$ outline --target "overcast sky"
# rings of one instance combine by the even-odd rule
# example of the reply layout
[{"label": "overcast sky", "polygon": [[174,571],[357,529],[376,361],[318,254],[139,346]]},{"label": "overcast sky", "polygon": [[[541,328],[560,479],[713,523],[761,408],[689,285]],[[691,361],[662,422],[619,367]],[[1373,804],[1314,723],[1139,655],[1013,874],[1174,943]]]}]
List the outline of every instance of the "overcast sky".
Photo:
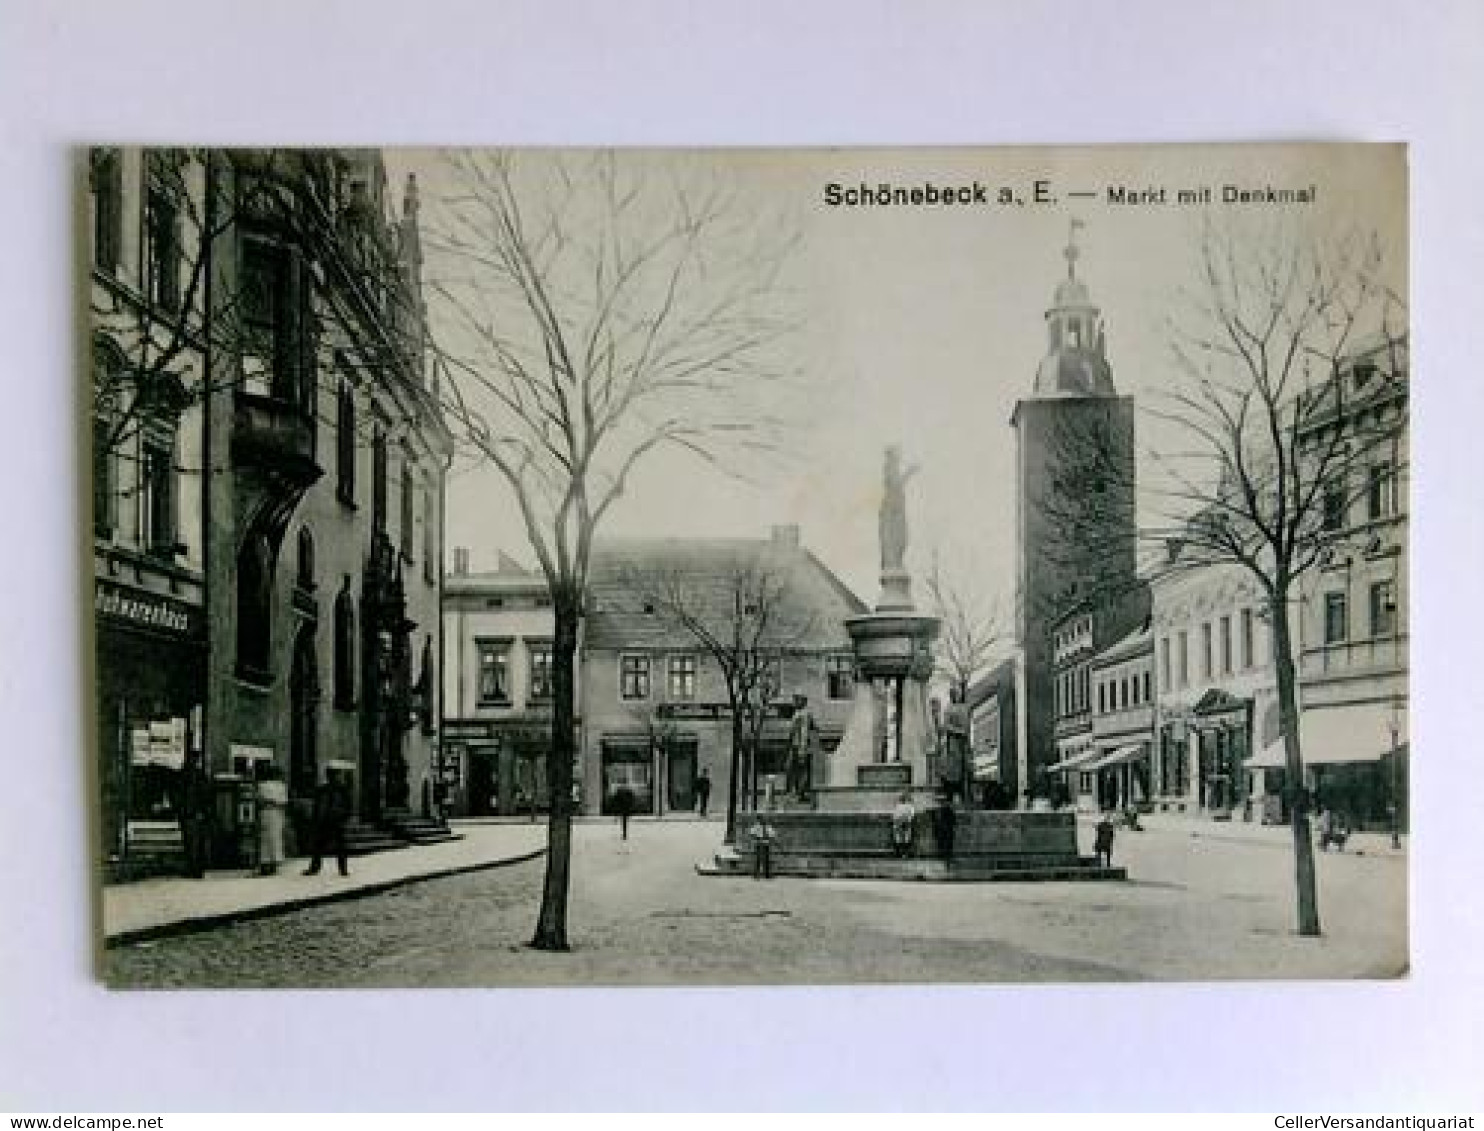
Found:
[{"label": "overcast sky", "polygon": [[[807,379],[825,393],[800,431],[801,463],[743,484],[678,453],[658,454],[643,467],[604,525],[604,536],[764,536],[773,524],[798,523],[805,542],[868,602],[877,596],[876,514],[883,448],[897,442],[921,469],[909,492],[910,562],[918,573],[936,546],[953,562],[971,564],[986,596],[1013,592],[1014,432],[1009,423],[1017,399],[1028,396],[1046,345],[1044,315],[1057,282],[1065,276],[1069,219],[1081,218],[1079,270],[1106,322],[1109,357],[1118,391],[1148,403],[1177,378],[1168,356],[1166,321],[1182,289],[1190,287],[1203,207],[1173,203],[1178,188],[1212,187],[1212,211],[1261,218],[1283,213],[1332,231],[1354,225],[1377,232],[1387,249],[1394,286],[1405,293],[1405,171],[1395,147],[1223,147],[1077,149],[713,151],[703,157],[761,208],[795,217],[801,236],[794,269],[804,330],[794,344]],[[497,549],[534,561],[509,492],[495,472],[463,469],[448,483],[449,546],[470,546],[476,569],[492,567]],[[1007,187],[1025,203],[927,207],[829,207],[826,185],[972,185],[977,181],[994,194]],[[414,168],[423,184],[425,224],[436,224],[442,178],[437,154],[406,151],[388,159],[394,178]],[[1222,185],[1318,189],[1315,205],[1221,204]],[[1107,201],[1108,185],[1167,188],[1167,204],[1116,205]],[[1159,447],[1158,424],[1140,414],[1140,448]],[[660,168],[695,155],[631,154]],[[1032,200],[1037,180],[1046,181],[1047,204]]]}]

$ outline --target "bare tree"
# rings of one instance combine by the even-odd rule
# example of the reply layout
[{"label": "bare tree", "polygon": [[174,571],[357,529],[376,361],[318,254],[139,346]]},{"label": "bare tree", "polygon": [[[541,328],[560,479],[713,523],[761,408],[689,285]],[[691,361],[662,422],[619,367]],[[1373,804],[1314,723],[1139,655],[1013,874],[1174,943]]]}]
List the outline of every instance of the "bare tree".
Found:
[{"label": "bare tree", "polygon": [[[1338,532],[1334,515],[1368,488],[1367,472],[1382,457],[1400,474],[1394,457],[1407,425],[1405,305],[1387,281],[1382,248],[1376,236],[1357,232],[1323,238],[1287,225],[1259,231],[1207,221],[1198,248],[1199,279],[1168,326],[1171,355],[1181,381],[1142,409],[1149,421],[1174,439],[1146,449],[1139,485],[1140,537],[1155,555],[1179,546],[1157,569],[1185,570],[1230,563],[1249,571],[1262,592],[1272,633],[1277,692],[1291,804],[1298,930],[1316,936],[1320,926],[1304,773],[1292,613],[1302,577],[1328,555]],[[1133,494],[1115,443],[1085,428],[1062,439],[1077,451],[1077,475],[1115,484],[1114,497]],[[1070,510],[1055,517],[1076,538],[1088,538],[1087,514]],[[1353,371],[1363,363],[1378,375],[1358,390]],[[1096,506],[1095,493],[1084,492],[1079,507]]]},{"label": "bare tree", "polygon": [[626,571],[621,580],[625,588],[645,601],[669,624],[690,637],[720,672],[727,696],[732,729],[725,843],[734,843],[739,794],[756,792],[757,756],[763,723],[782,688],[782,664],[786,653],[802,644],[813,626],[813,617],[791,600],[788,569],[760,552],[754,557],[742,557],[720,574],[704,569],[665,568]]},{"label": "bare tree", "polygon": [[959,702],[967,702],[969,689],[978,677],[988,671],[1007,638],[1006,626],[1000,607],[985,596],[982,588],[971,575],[974,571],[968,567],[951,568],[945,564],[943,554],[939,551],[934,553],[925,581],[932,613],[940,619],[941,626],[937,644],[937,674],[958,692]]},{"label": "bare tree", "polygon": [[531,946],[567,950],[574,734],[574,660],[595,534],[627,488],[638,465],[667,448],[725,467],[737,467],[736,456],[774,450],[785,421],[778,390],[790,373],[774,349],[790,324],[779,312],[782,267],[790,244],[779,227],[738,207],[728,192],[642,157],[613,154],[514,156],[505,151],[450,154],[445,161],[450,187],[427,244],[438,266],[430,285],[439,321],[437,353],[449,421],[466,446],[496,469],[513,495],[551,593],[554,614],[553,701],[549,851],[541,909]]}]

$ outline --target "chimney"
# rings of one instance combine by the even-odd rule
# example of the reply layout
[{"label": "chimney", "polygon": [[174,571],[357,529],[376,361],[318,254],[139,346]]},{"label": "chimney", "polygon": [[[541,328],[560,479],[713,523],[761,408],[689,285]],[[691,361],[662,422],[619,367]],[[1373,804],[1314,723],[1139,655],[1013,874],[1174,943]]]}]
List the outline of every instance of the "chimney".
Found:
[{"label": "chimney", "polygon": [[464,547],[455,547],[453,553],[453,576],[465,576],[469,575],[470,551]]},{"label": "chimney", "polygon": [[784,525],[773,525],[771,532],[771,540],[774,545],[785,548],[796,549],[800,547],[800,528],[798,524],[788,524]]}]

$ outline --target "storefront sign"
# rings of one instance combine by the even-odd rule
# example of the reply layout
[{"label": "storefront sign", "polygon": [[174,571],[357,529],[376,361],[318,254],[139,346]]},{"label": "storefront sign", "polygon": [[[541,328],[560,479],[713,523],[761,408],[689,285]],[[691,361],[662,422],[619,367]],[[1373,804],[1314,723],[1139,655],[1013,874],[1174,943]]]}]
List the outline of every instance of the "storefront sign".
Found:
[{"label": "storefront sign", "polygon": [[135,766],[151,765],[177,770],[183,768],[185,760],[187,727],[185,718],[172,718],[167,720],[155,721],[131,730],[130,759]]},{"label": "storefront sign", "polygon": [[160,595],[122,589],[108,582],[98,581],[96,591],[95,609],[98,615],[127,622],[136,626],[178,635],[195,635],[199,630],[200,610],[189,605]]},{"label": "storefront sign", "polygon": [[444,736],[448,738],[473,739],[490,738],[494,736],[496,723],[485,721],[445,721],[443,728]]},{"label": "storefront sign", "polygon": [[[662,703],[656,707],[656,716],[661,719],[689,721],[690,720],[718,720],[731,718],[732,713],[731,704],[724,702],[713,702],[709,703],[693,702],[683,703]],[[792,713],[792,705],[776,704],[767,705],[765,715],[769,718],[788,718]]]}]

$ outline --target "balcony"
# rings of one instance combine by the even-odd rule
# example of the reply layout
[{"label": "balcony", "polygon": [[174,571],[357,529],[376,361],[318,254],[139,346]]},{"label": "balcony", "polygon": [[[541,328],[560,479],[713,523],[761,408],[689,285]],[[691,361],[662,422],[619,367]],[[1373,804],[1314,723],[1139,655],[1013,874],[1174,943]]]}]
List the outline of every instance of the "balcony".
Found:
[{"label": "balcony", "polygon": [[323,472],[315,460],[315,430],[313,418],[297,405],[280,399],[240,391],[235,397],[232,454],[237,465],[257,468],[301,491],[317,480]]}]

